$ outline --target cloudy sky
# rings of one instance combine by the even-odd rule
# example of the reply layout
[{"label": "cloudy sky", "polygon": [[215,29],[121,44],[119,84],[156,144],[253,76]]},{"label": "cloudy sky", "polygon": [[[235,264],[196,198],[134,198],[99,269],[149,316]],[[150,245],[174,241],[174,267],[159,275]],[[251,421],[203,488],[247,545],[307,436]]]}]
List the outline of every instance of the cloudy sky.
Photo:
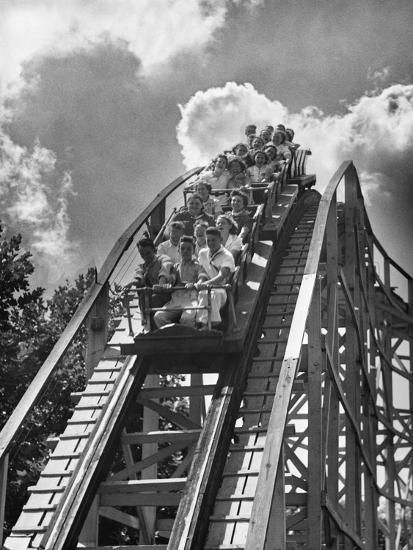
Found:
[{"label": "cloudy sky", "polygon": [[1,216],[10,231],[20,231],[37,264],[36,283],[49,287],[91,265],[100,264],[120,233],[158,191],[187,168],[209,160],[210,156],[239,140],[245,122],[270,123],[286,122],[296,128],[298,142],[312,148],[311,168],[317,175],[320,191],[343,159],[353,159],[361,175],[374,230],[389,252],[406,270],[413,272],[412,218],[413,192],[413,3],[409,0],[158,0],[0,0],[0,194]]}]

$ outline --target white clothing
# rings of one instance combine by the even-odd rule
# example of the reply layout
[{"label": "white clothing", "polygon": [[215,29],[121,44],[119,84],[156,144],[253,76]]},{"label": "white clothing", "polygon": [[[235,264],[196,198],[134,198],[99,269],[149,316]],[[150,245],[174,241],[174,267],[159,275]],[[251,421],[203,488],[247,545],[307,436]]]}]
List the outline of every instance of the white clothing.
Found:
[{"label": "white clothing", "polygon": [[290,150],[288,146],[284,144],[283,144],[275,146],[277,147],[277,153],[276,160],[290,160],[292,155]]},{"label": "white clothing", "polygon": [[[197,307],[198,297],[196,290],[183,289],[173,291],[170,299],[162,308],[162,310],[156,312],[154,316],[154,322],[159,329],[167,324],[178,322],[181,324],[194,325],[197,310],[186,310],[187,307]],[[202,268],[196,261],[192,260],[191,262],[182,263],[175,264],[176,282],[179,286],[186,283],[196,283]],[[171,309],[179,309],[179,311],[171,311]]]},{"label": "white clothing", "polygon": [[[199,262],[204,272],[208,276],[208,280],[217,276],[223,267],[229,268],[232,274],[235,270],[235,262],[232,254],[222,246],[218,251],[211,255],[209,248],[201,249],[199,253]],[[211,289],[211,323],[221,323],[220,309],[225,305],[227,298],[226,290],[222,289]],[[198,296],[198,305],[205,307],[208,305],[208,290],[201,290]],[[208,314],[208,310],[199,310],[197,318],[200,323],[207,324]]]},{"label": "white clothing", "polygon": [[158,245],[157,250],[158,255],[165,255],[169,257],[173,262],[174,264],[180,262],[179,245],[173,245],[169,238],[168,240],[163,242]]},{"label": "white clothing", "polygon": [[231,273],[235,271],[235,264],[234,259],[231,253],[222,246],[215,253],[211,254],[209,248],[204,248],[200,250],[198,260],[202,268],[204,273],[208,276],[208,280],[213,278],[217,276],[223,267],[228,267]]},{"label": "white clothing", "polygon": [[[162,310],[156,312],[154,316],[154,322],[159,329],[167,324],[179,322],[181,324],[189,325],[193,326],[196,318],[197,310],[186,310],[187,307],[197,307],[198,303],[198,296],[196,291],[191,291],[183,289],[173,292],[170,301],[162,307]],[[182,310],[180,311],[170,311],[175,308]]]},{"label": "white clothing", "polygon": [[223,245],[227,250],[233,253],[234,252],[240,252],[242,248],[243,245],[242,240],[237,234],[230,234],[227,240]]},{"label": "white clothing", "polygon": [[259,183],[265,180],[268,170],[268,168],[267,164],[262,165],[264,166],[259,167],[255,165],[248,168],[247,169],[247,173],[252,183]]},{"label": "white clothing", "polygon": [[228,170],[224,170],[220,175],[216,175],[212,172],[202,174],[202,180],[210,184],[213,189],[226,189],[227,187],[228,181],[230,177]]},{"label": "white clothing", "polygon": [[[219,324],[222,320],[220,313],[220,311],[225,304],[227,299],[227,294],[226,290],[222,289],[211,289],[211,322],[215,324],[215,323]],[[208,306],[208,290],[203,290],[199,292],[198,299],[198,306],[203,307]],[[208,310],[204,309],[205,310],[198,310],[197,314],[197,318],[198,322],[206,325],[208,320]]]}]

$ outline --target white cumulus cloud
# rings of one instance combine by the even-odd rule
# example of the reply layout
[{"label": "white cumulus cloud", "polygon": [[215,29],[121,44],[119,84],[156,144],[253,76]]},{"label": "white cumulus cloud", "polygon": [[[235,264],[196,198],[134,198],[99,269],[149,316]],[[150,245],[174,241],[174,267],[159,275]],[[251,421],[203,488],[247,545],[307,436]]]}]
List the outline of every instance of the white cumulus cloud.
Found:
[{"label": "white cumulus cloud", "polygon": [[211,40],[214,32],[224,24],[227,9],[226,0],[115,0],[66,0],[60,3],[53,0],[1,0],[0,43],[2,53],[0,60],[0,73],[3,85],[13,82],[18,79],[23,63],[36,56],[64,54],[79,48],[92,46],[103,39],[122,40],[135,55],[141,59],[144,70],[148,70],[155,65],[166,61],[178,52],[186,50],[199,51]]},{"label": "white cumulus cloud", "polygon": [[310,106],[297,113],[289,113],[287,108],[277,101],[271,100],[259,92],[250,84],[238,84],[229,81],[225,86],[197,92],[184,106],[180,106],[182,117],[177,129],[177,137],[182,149],[185,165],[189,167],[207,162],[219,152],[230,147],[242,138],[245,125],[254,122],[259,128],[267,124],[283,123],[296,129],[296,142],[312,150],[309,169],[316,167],[319,189],[323,189],[342,160],[353,159],[359,171],[365,192],[370,194],[379,187],[385,188],[397,168],[400,185],[406,185],[413,175],[411,158],[413,154],[413,85],[397,84],[371,94],[367,94],[349,106],[344,114],[326,115],[315,106]]},{"label": "white cumulus cloud", "polygon": [[53,152],[42,147],[37,141],[31,150],[16,144],[0,128],[0,203],[3,220],[10,231],[23,233],[25,247],[33,252],[36,264],[41,271],[43,276],[51,282],[60,277],[63,271],[67,270],[76,256],[77,246],[69,237],[70,223],[67,211],[69,197],[73,193],[70,175],[66,173],[60,174],[56,167],[56,158]]}]

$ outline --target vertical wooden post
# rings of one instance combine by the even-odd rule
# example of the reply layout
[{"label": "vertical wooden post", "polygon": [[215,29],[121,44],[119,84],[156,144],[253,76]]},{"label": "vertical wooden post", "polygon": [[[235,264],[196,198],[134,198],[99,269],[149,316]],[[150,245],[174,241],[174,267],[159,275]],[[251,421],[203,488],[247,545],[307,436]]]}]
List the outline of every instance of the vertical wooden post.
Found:
[{"label": "vertical wooden post", "polygon": [[[413,279],[409,277],[408,284],[408,314],[413,317]],[[410,382],[409,387],[409,402],[411,414],[410,415],[410,429],[413,433],[413,382]],[[409,340],[409,371],[411,376],[413,376],[413,341]],[[411,510],[410,515],[410,535],[408,545],[409,550],[413,548],[413,510]],[[413,472],[413,457],[410,457],[410,471]],[[412,327],[410,327],[410,331],[412,332]],[[412,476],[412,482],[413,480],[413,474]]]},{"label": "vertical wooden post", "polygon": [[277,472],[275,487],[273,495],[273,499],[271,507],[271,512],[269,520],[269,526],[265,543],[265,550],[284,550],[286,547],[286,534],[285,493],[284,470],[284,451],[281,449]]},{"label": "vertical wooden post", "polygon": [[98,538],[99,530],[98,532],[99,520],[99,496],[95,496],[95,497],[89,509],[89,511],[78,539],[80,545],[85,548],[96,548],[98,545]]},{"label": "vertical wooden post", "polygon": [[[377,420],[374,414],[374,410],[370,400],[366,395],[365,400],[368,417],[367,421],[368,435],[368,448],[367,450],[370,461],[374,468],[374,478],[365,472],[365,491],[366,513],[366,522],[365,537],[367,550],[375,550],[378,546],[378,534],[377,511],[379,502],[379,498],[375,484],[377,473],[376,462],[377,464]],[[370,237],[366,237],[368,238],[367,244],[371,245],[371,253],[369,260],[367,271],[367,279],[366,284],[368,305],[373,326],[378,327],[378,322],[376,310],[376,291],[374,287],[375,273],[373,245],[370,242]],[[374,401],[377,402],[377,362],[378,350],[373,337],[372,331],[370,328],[369,349],[369,361],[370,365],[369,374],[372,388],[374,392]]]},{"label": "vertical wooden post", "polygon": [[[347,522],[357,534],[361,535],[361,492],[360,488],[361,476],[361,467],[360,454],[351,422],[346,418],[345,428],[346,432],[345,443],[345,505]],[[356,211],[356,183],[353,172],[345,175],[345,228],[344,241],[345,251],[344,272],[347,284],[358,312],[362,306],[359,298],[360,272],[356,278],[356,252],[355,233]],[[345,318],[345,376],[344,387],[348,403],[356,420],[360,420],[360,384],[361,372],[360,363],[362,359],[358,352],[356,329],[353,325],[352,318],[347,304]],[[345,547],[350,550],[353,546],[350,540],[346,538]]]},{"label": "vertical wooden post", "polygon": [[3,536],[5,517],[5,510],[6,498],[7,486],[8,472],[9,454],[5,454],[4,459],[0,463],[0,548],[4,547],[3,546]]},{"label": "vertical wooden post", "polygon": [[87,319],[87,343],[85,363],[86,369],[86,378],[90,378],[104,351],[106,345],[108,324],[109,304],[109,286],[107,282],[103,287]]},{"label": "vertical wooden post", "polygon": [[321,308],[320,281],[317,281],[314,289],[311,309],[308,324],[308,433],[308,535],[307,546],[308,550],[319,550],[322,546],[322,514],[321,503],[322,481],[322,413],[321,406],[322,376],[321,331]]},{"label": "vertical wooden post", "polygon": [[[332,368],[338,372],[338,318],[337,295],[338,273],[338,251],[337,214],[337,196],[335,194],[331,202],[330,210],[328,215],[326,231],[327,263],[328,312],[327,325],[327,344],[330,350],[333,363]],[[327,494],[336,509],[338,504],[339,452],[339,403],[337,393],[334,389],[331,393],[327,449],[328,478],[327,479]]]},{"label": "vertical wooden post", "polygon": [[[388,492],[390,496],[394,496],[395,471],[394,456],[394,443],[393,434],[389,431],[387,435],[386,462],[386,469]],[[393,419],[393,392],[392,373],[384,363],[382,371],[385,398],[386,414],[391,423]],[[388,499],[387,502],[387,523],[390,535],[386,542],[386,550],[396,550],[395,546],[396,532],[395,506],[394,502]],[[384,349],[388,359],[392,361],[391,321],[391,315],[385,314],[386,324],[384,328]],[[384,259],[384,282],[388,293],[391,293],[390,266],[389,260],[386,256]]]},{"label": "vertical wooden post", "polygon": [[[190,398],[189,413],[192,420],[202,426],[204,418],[206,413],[205,408],[205,400],[204,396],[191,396]],[[201,386],[203,383],[203,377],[202,373],[194,373],[190,375],[190,382],[191,386]]]},{"label": "vertical wooden post", "polygon": [[[156,507],[143,507],[142,512],[145,519],[145,523],[147,532],[147,536],[152,544],[156,525]],[[143,432],[146,432],[159,430],[159,415],[148,408],[144,408],[143,417]],[[158,451],[158,443],[146,443],[142,445],[142,460],[155,453]],[[156,463],[142,470],[141,479],[152,479],[157,478],[157,465]],[[145,380],[145,388],[159,387],[159,375],[148,375]],[[143,532],[141,535],[141,543],[144,544]]]},{"label": "vertical wooden post", "polygon": [[[128,444],[122,442],[122,449],[125,461],[125,464],[128,471],[128,478],[131,480],[136,480],[138,477],[133,469],[134,461],[132,453],[131,448]],[[143,544],[150,544],[150,537],[147,530],[146,521],[143,511],[138,505],[136,508],[137,515],[139,519],[139,523],[140,539]],[[123,430],[123,435],[126,435],[126,429]]]}]

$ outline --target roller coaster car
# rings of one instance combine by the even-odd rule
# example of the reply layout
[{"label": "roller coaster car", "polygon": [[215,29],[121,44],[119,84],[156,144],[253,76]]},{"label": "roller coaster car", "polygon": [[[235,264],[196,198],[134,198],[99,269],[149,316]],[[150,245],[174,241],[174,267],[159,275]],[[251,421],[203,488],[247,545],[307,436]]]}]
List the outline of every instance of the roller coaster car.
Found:
[{"label": "roller coaster car", "polygon": [[[258,274],[251,268],[250,263],[255,251],[259,229],[264,212],[264,205],[253,205],[251,212],[253,223],[248,242],[243,247],[236,261],[236,267],[229,284],[218,286],[225,289],[227,293],[227,301],[221,312],[223,322],[219,331],[212,327],[210,320],[210,295],[208,291],[208,304],[204,309],[208,309],[208,321],[207,330],[199,330],[179,323],[168,325],[156,330],[153,324],[153,314],[157,309],[151,307],[151,301],[152,289],[141,289],[140,306],[141,320],[143,328],[142,332],[134,336],[134,343],[121,344],[121,352],[127,354],[145,354],[149,355],[186,354],[200,353],[217,354],[224,352],[234,353],[241,351],[248,326],[251,311],[254,309],[252,303],[256,299],[257,293],[256,288],[260,286],[263,279],[262,266],[258,267]],[[131,338],[133,334],[128,298],[126,295],[126,307]],[[241,286],[243,286],[242,299],[238,300]]]},{"label": "roller coaster car", "polygon": [[151,355],[155,354],[158,355],[176,353],[186,354],[193,353],[195,349],[198,353],[212,353],[224,351],[224,332],[215,329],[201,330],[177,323],[169,325],[159,329],[137,335],[134,340],[136,349],[140,353]]},{"label": "roller coaster car", "polygon": [[[161,355],[175,353],[184,354],[201,353],[219,353],[224,351],[225,338],[227,334],[234,335],[237,331],[236,317],[234,304],[238,290],[240,270],[238,265],[229,285],[207,285],[207,303],[205,307],[198,306],[177,308],[178,313],[184,310],[207,310],[208,320],[206,327],[200,330],[194,327],[178,323],[171,323],[159,328],[154,328],[153,319],[153,314],[163,308],[151,307],[152,288],[143,288],[138,290],[143,330],[134,337],[134,344],[126,344],[122,346],[122,353],[142,353],[148,355]],[[219,325],[220,331],[213,327],[211,323],[211,291],[215,288],[225,289],[227,293],[227,301],[221,312],[223,322]],[[173,288],[168,290],[168,294],[180,288]]]}]

